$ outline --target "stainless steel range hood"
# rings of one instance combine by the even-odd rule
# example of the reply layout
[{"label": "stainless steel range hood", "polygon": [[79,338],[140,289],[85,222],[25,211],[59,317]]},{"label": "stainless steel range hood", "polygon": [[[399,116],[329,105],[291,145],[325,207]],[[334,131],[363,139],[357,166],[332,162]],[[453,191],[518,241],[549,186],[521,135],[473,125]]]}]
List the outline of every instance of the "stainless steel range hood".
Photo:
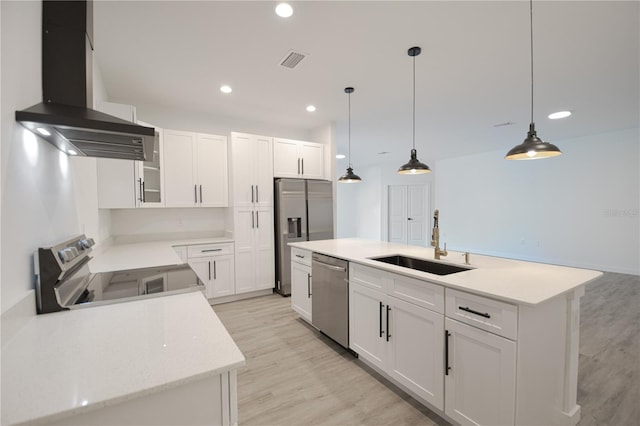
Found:
[{"label": "stainless steel range hood", "polygon": [[93,28],[93,0],[69,1],[43,0],[42,64],[43,102],[21,111],[16,111],[16,121],[68,154],[84,156],[139,160],[151,159],[155,134],[154,128],[142,126],[93,110],[92,76]]}]

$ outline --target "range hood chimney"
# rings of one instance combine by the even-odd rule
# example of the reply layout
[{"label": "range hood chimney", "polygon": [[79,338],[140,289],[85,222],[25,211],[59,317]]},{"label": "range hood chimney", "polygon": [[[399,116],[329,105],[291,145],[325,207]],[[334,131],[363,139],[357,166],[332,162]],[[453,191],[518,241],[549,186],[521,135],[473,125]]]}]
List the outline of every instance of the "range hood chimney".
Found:
[{"label": "range hood chimney", "polygon": [[92,76],[93,72],[93,0],[71,1],[43,0],[42,17],[42,72],[43,102],[21,111],[16,111],[16,120],[25,127],[54,145],[62,151],[72,155],[137,160],[151,159],[155,134],[154,128],[146,127],[93,110]]}]

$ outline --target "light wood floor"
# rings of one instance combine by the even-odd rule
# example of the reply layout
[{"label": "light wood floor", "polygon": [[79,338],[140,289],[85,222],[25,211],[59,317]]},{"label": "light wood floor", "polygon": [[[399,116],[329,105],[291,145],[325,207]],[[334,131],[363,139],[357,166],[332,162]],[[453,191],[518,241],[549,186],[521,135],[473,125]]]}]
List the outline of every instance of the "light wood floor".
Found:
[{"label": "light wood floor", "polygon": [[[240,426],[310,425],[447,425],[445,421],[377,374],[342,348],[299,319],[290,307],[290,298],[271,295],[263,297],[214,306],[215,310],[247,359],[247,365],[238,371],[238,396],[239,422]],[[582,419],[578,426],[604,425],[619,426],[640,426],[640,277],[608,273],[604,277],[588,286],[582,305],[578,402],[582,407]]]}]

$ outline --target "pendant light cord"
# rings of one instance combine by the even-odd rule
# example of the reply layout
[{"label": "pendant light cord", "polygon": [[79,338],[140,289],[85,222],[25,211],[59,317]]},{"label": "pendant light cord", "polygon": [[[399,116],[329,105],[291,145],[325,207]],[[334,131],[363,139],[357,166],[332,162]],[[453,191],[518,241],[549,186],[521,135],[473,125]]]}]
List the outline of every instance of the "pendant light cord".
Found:
[{"label": "pendant light cord", "polygon": [[351,93],[348,93],[348,138],[349,142],[348,147],[348,158],[349,166],[351,169],[352,165],[350,159],[350,147],[351,131],[351,127],[350,108],[350,99]]},{"label": "pendant light cord", "polygon": [[532,8],[532,4],[533,0],[530,0],[530,52],[531,74],[531,123],[535,122],[534,121],[533,116],[534,92],[534,81],[533,48],[533,25]]},{"label": "pendant light cord", "polygon": [[413,132],[412,136],[413,140],[413,150],[415,150],[415,102],[415,90],[415,54],[413,57],[413,127],[412,132]]}]

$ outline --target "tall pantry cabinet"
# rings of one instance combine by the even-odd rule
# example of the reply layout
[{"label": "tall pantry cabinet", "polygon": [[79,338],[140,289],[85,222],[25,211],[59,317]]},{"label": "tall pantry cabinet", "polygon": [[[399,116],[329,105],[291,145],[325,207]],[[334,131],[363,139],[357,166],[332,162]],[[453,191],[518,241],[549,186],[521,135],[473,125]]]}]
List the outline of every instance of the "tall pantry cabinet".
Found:
[{"label": "tall pantry cabinet", "polygon": [[268,137],[232,132],[231,137],[231,188],[233,233],[235,245],[235,277],[237,294],[273,288],[275,280],[274,262],[273,193],[273,139]]}]

